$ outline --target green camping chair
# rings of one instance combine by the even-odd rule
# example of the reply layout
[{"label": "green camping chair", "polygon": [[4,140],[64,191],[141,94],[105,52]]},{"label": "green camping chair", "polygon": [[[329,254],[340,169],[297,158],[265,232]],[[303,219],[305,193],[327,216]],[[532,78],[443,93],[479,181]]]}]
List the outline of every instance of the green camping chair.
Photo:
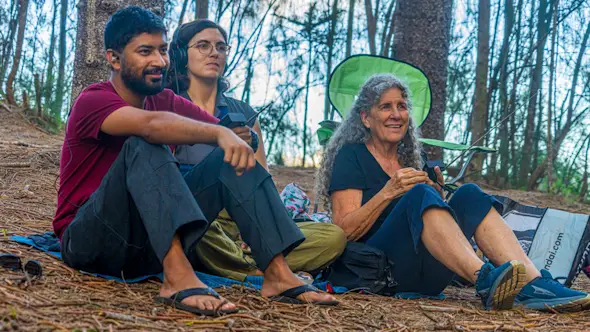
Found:
[{"label": "green camping chair", "polygon": [[[344,119],[349,112],[362,84],[371,76],[382,73],[392,73],[408,85],[410,92],[410,98],[412,105],[412,116],[418,128],[422,125],[427,118],[431,105],[431,93],[429,81],[425,74],[417,67],[401,61],[373,55],[354,55],[341,62],[334,70],[330,78],[328,91],[331,104],[340,115]],[[479,152],[490,153],[496,152],[495,149],[479,146],[469,146],[461,144],[446,142],[434,139],[420,138],[421,143],[448,149],[460,151],[466,155],[466,161],[457,175],[447,183],[452,186],[464,176],[468,165],[475,154]],[[327,120],[321,122],[317,134],[321,145],[325,145],[339,125],[337,121]]]}]

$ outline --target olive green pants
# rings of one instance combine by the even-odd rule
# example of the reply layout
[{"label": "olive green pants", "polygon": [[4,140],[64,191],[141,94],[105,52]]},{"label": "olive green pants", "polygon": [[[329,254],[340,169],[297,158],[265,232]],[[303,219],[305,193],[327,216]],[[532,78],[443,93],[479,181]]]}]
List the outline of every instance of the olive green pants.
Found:
[{"label": "olive green pants", "polygon": [[[211,225],[203,237],[196,246],[196,250],[199,261],[212,274],[237,280],[242,282],[248,275],[255,275],[258,269],[249,249],[243,247],[238,227],[234,221],[218,217]],[[296,224],[305,236],[305,241],[293,250],[286,256],[286,260],[291,270],[296,272],[300,271],[311,272],[317,271],[326,266],[342,254],[346,244],[346,239],[344,233],[338,226],[326,223],[308,222],[300,222]],[[220,216],[225,217],[223,211]]]}]

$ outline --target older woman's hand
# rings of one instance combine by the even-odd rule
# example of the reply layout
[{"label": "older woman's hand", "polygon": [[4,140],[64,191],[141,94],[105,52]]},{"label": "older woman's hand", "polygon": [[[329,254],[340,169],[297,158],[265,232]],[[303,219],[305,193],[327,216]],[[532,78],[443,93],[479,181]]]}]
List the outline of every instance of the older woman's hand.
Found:
[{"label": "older woman's hand", "polygon": [[394,174],[391,178],[386,184],[381,191],[385,196],[386,200],[392,200],[396,198],[401,196],[411,189],[417,184],[423,184],[428,183],[429,179],[427,173],[423,171],[419,171],[413,168],[402,168],[394,173]]},{"label": "older woman's hand", "polygon": [[434,183],[429,177],[427,183],[433,187],[439,192],[442,197],[444,197],[443,187],[441,186],[445,184],[444,177],[439,167],[437,165],[434,169],[437,177],[437,182],[439,183]]}]

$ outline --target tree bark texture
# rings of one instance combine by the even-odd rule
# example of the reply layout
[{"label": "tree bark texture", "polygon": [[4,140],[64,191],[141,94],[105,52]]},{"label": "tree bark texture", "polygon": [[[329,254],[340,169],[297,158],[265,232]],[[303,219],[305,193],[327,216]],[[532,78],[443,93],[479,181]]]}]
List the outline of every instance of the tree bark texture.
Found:
[{"label": "tree bark texture", "polygon": [[22,53],[24,38],[26,23],[26,18],[28,10],[29,0],[19,0],[18,19],[18,30],[16,42],[15,52],[11,71],[8,76],[6,84],[6,90],[7,100],[9,104],[16,104],[14,93],[14,83],[19,67]]},{"label": "tree bark texture", "polygon": [[[446,101],[447,70],[453,2],[452,0],[425,1],[399,0],[396,9],[396,19],[393,48],[393,57],[412,64],[422,69],[429,79],[432,92],[432,103],[429,115],[421,127],[422,135],[429,138],[444,139],[444,113]],[[439,148],[425,147],[426,151],[431,158],[436,159],[442,158],[442,152]]]},{"label": "tree bark texture", "polygon": [[[486,131],[487,126],[488,108],[487,80],[488,76],[489,43],[490,37],[490,0],[479,0],[478,27],[478,32],[477,53],[475,83],[473,110],[471,116],[471,144],[481,144],[484,142],[479,141]],[[480,153],[474,156],[471,163],[471,168],[477,171],[471,176],[475,179],[479,178],[483,166],[484,154]]]},{"label": "tree bark texture", "polygon": [[76,49],[74,63],[74,74],[71,97],[71,103],[73,103],[81,91],[90,84],[103,81],[109,78],[110,69],[104,55],[105,51],[104,46],[104,28],[108,17],[114,13],[119,9],[131,5],[137,5],[151,10],[161,16],[163,15],[164,5],[164,0],[132,0],[128,1],[116,0],[81,0],[78,4],[78,23],[76,41]]}]

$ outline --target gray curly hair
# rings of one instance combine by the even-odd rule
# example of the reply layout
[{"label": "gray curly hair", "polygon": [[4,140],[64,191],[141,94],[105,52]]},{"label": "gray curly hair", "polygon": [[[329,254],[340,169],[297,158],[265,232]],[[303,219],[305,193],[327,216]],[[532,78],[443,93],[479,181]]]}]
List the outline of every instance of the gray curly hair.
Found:
[{"label": "gray curly hair", "polygon": [[[395,88],[399,89],[402,93],[403,98],[407,100],[408,108],[410,112],[412,108],[409,98],[409,90],[406,84],[391,74],[379,74],[371,77],[361,86],[359,94],[348,115],[339,126],[328,143],[324,152],[321,165],[316,175],[316,196],[319,200],[319,204],[327,211],[331,211],[331,204],[328,191],[330,185],[335,157],[343,146],[348,144],[365,143],[371,136],[369,129],[365,127],[361,120],[360,111],[368,111],[378,103],[383,93],[390,89]],[[398,146],[397,154],[402,167],[412,167],[416,169],[422,169],[421,144],[418,140],[419,132],[410,115],[408,131]]]}]

